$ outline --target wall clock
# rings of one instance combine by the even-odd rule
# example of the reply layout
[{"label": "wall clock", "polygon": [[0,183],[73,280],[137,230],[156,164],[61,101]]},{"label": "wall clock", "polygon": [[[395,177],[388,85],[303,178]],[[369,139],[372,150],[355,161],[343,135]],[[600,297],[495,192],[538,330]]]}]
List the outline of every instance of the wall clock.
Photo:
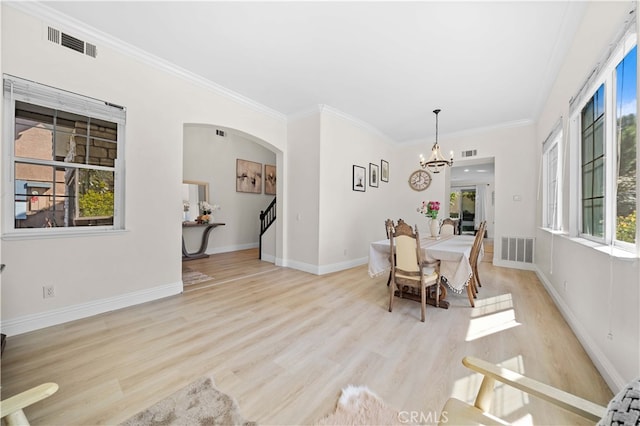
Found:
[{"label": "wall clock", "polygon": [[422,191],[428,188],[430,184],[432,179],[430,173],[425,170],[415,170],[410,176],[408,182],[411,188],[416,191]]}]

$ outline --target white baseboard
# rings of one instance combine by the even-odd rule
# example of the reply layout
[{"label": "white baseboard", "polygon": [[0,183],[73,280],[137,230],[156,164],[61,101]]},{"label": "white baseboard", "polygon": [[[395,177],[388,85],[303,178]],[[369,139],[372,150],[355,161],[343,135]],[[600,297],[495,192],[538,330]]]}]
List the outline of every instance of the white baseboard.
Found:
[{"label": "white baseboard", "polygon": [[179,294],[183,292],[183,282],[178,282],[103,299],[35,314],[27,315],[18,318],[2,321],[2,332],[8,336],[17,335],[59,324],[84,318],[119,309]]},{"label": "white baseboard", "polygon": [[625,386],[626,382],[606,356],[593,340],[587,331],[573,313],[553,286],[547,279],[537,266],[535,269],[536,274],[554,301],[556,305],[594,364],[607,383],[614,394],[618,393],[621,389]]},{"label": "white baseboard", "polygon": [[495,258],[493,260],[493,265],[503,267],[515,269],[535,271],[537,270],[536,266],[533,264],[511,261],[507,261]]},{"label": "white baseboard", "polygon": [[368,263],[368,256],[363,258],[355,259],[343,262],[336,263],[328,265],[319,266],[318,268],[319,272],[318,275],[322,275],[330,273],[344,270],[359,266]]},{"label": "white baseboard", "polygon": [[251,243],[235,245],[230,246],[218,247],[209,248],[204,252],[207,254],[213,254],[224,253],[242,250],[250,249],[259,247],[259,243],[255,242],[256,243]]},{"label": "white baseboard", "polygon": [[363,258],[357,259],[326,265],[314,265],[295,261],[287,260],[283,266],[317,275],[321,275],[344,270],[359,266],[368,262],[368,256]]}]

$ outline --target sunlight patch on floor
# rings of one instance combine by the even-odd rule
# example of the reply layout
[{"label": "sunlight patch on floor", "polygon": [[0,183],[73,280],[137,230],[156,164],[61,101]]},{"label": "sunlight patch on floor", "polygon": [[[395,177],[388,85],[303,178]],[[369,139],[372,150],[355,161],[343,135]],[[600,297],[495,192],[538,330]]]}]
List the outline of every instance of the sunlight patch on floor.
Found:
[{"label": "sunlight patch on floor", "polygon": [[466,339],[467,343],[468,342],[520,325],[515,319],[515,311],[512,309],[509,310],[498,312],[480,317],[470,319]]},{"label": "sunlight patch on floor", "polygon": [[475,301],[475,308],[473,309],[472,316],[474,317],[478,317],[497,312],[513,308],[513,299],[511,293],[507,293],[499,295],[480,299]]}]

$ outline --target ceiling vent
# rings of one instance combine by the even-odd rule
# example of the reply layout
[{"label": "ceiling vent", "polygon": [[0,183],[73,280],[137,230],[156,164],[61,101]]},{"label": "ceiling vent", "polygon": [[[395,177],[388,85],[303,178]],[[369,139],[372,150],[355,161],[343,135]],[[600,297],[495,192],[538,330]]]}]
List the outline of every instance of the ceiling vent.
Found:
[{"label": "ceiling vent", "polygon": [[61,31],[52,27],[47,27],[47,39],[49,41],[94,58],[97,58],[97,50],[96,46]]},{"label": "ceiling vent", "polygon": [[464,158],[468,157],[477,156],[477,150],[465,150],[467,151],[462,151],[461,156]]},{"label": "ceiling vent", "polygon": [[216,135],[218,136],[225,137],[225,132],[223,130],[217,129],[216,130]]}]

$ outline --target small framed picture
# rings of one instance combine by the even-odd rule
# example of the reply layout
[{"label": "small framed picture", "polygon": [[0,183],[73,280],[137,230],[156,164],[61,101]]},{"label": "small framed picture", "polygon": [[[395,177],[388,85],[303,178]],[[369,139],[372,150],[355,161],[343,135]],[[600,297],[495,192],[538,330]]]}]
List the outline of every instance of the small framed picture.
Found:
[{"label": "small framed picture", "polygon": [[354,165],[353,164],[352,181],[352,191],[358,191],[362,192],[366,191],[366,171],[365,167]]},{"label": "small framed picture", "polygon": [[381,160],[381,171],[380,180],[384,182],[388,182],[389,180],[389,164],[386,160]]},{"label": "small framed picture", "polygon": [[255,162],[241,159],[237,159],[236,164],[236,192],[243,192],[261,194],[262,192],[262,164]]},{"label": "small framed picture", "polygon": [[268,195],[276,195],[276,165],[270,165],[264,164],[264,178],[265,182],[264,189],[264,193]]},{"label": "small framed picture", "polygon": [[369,166],[369,186],[372,187],[378,187],[379,172],[379,166],[376,164],[370,163]]}]

